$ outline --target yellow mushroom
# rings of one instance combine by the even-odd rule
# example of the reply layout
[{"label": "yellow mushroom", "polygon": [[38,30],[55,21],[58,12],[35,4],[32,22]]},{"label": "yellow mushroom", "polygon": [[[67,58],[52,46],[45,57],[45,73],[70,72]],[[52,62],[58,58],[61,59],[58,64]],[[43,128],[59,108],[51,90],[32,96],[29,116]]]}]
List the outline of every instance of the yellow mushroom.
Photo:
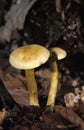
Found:
[{"label": "yellow mushroom", "polygon": [[37,88],[37,84],[35,79],[34,68],[39,67],[40,65],[45,63],[48,59],[50,55],[50,54],[49,50],[42,46],[35,44],[31,44],[33,45],[28,45],[20,47],[13,51],[10,56],[9,59],[10,64],[14,67],[18,69],[23,69],[25,70],[25,74],[27,82],[29,93],[29,104],[35,106],[39,106],[38,95]]},{"label": "yellow mushroom", "polygon": [[51,73],[52,71],[51,76],[51,81],[49,93],[48,95],[47,106],[51,106],[50,107],[52,110],[55,103],[55,100],[57,92],[58,80],[58,67],[56,61],[56,56],[58,60],[59,60],[63,59],[66,55],[66,51],[63,50],[63,49],[56,47],[54,47],[50,49],[51,56],[50,60],[51,59],[50,63],[51,67]]}]

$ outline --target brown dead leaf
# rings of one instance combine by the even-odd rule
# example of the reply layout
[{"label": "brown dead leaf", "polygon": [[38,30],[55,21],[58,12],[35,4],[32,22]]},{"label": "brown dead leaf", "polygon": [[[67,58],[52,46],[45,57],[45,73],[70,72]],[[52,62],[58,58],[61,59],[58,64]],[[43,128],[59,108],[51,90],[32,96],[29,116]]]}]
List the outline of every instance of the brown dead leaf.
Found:
[{"label": "brown dead leaf", "polygon": [[50,83],[51,73],[49,69],[42,69],[40,70],[35,72],[36,76],[39,77],[39,82],[40,82],[42,87],[46,89],[47,88],[48,88]]},{"label": "brown dead leaf", "polygon": [[84,118],[84,104],[79,105],[76,109],[77,113],[80,113],[82,118],[83,116]]},{"label": "brown dead leaf", "polygon": [[45,96],[46,97],[49,91],[50,82],[51,74],[50,70],[45,68],[46,69],[42,69],[35,72],[35,73],[38,78],[37,82],[39,85],[40,87],[41,85],[39,92],[40,97],[41,96]]},{"label": "brown dead leaf", "polygon": [[66,107],[58,106],[59,107],[55,107],[55,111],[58,113],[67,120],[71,122],[71,123],[78,124],[80,125],[80,129],[78,130],[84,130],[84,123],[82,119],[70,108]]},{"label": "brown dead leaf", "polygon": [[8,91],[18,104],[23,105],[29,105],[28,98],[28,92],[26,86],[25,78],[19,74],[11,74],[7,73],[5,74],[1,69],[0,72],[0,77]]}]

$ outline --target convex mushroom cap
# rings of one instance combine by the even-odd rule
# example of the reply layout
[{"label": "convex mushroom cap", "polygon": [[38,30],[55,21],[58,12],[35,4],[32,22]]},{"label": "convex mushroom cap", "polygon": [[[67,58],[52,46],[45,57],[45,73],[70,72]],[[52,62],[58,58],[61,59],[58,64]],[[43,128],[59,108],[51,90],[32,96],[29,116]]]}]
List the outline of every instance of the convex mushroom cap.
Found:
[{"label": "convex mushroom cap", "polygon": [[57,56],[58,60],[60,60],[66,57],[67,54],[66,51],[58,47],[54,47],[50,49],[51,53],[53,53]]},{"label": "convex mushroom cap", "polygon": [[28,45],[20,47],[13,51],[10,56],[9,59],[10,64],[14,67],[20,69],[32,69],[37,67],[40,66],[40,65],[45,63],[48,59],[50,55],[50,52],[45,47],[35,44],[31,44],[33,45]]}]

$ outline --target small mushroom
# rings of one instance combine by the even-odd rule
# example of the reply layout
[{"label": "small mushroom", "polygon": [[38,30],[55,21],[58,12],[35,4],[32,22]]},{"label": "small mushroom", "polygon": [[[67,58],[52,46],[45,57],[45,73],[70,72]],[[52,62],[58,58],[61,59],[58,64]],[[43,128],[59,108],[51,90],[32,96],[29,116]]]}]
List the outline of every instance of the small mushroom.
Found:
[{"label": "small mushroom", "polygon": [[66,51],[63,50],[63,49],[56,47],[54,47],[50,49],[51,56],[50,60],[51,70],[52,75],[51,73],[51,81],[49,93],[48,95],[47,106],[51,106],[50,107],[52,110],[55,103],[55,100],[57,92],[58,82],[58,68],[56,60],[56,56],[58,60],[60,60],[66,57]]},{"label": "small mushroom", "polygon": [[40,65],[45,63],[48,59],[50,55],[50,54],[49,50],[42,46],[35,44],[31,44],[33,45],[26,45],[18,48],[12,52],[9,58],[9,61],[12,66],[18,69],[23,69],[25,70],[25,74],[27,82],[29,93],[29,104],[33,106],[39,106],[38,95],[37,88],[37,84],[35,79],[34,68],[39,67]]}]

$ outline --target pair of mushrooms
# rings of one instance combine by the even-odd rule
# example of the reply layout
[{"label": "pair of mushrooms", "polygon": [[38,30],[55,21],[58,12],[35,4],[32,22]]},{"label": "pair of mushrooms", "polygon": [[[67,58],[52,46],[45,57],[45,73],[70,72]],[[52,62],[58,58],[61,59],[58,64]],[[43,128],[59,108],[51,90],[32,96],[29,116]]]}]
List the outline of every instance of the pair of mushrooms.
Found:
[{"label": "pair of mushrooms", "polygon": [[25,74],[28,87],[29,93],[29,104],[33,106],[39,106],[38,95],[37,84],[35,79],[34,68],[38,67],[42,64],[43,64],[50,59],[51,59],[50,62],[52,74],[51,77],[51,81],[49,93],[48,95],[47,106],[53,107],[55,103],[55,99],[57,91],[58,81],[58,69],[56,61],[56,55],[58,59],[58,60],[62,59],[66,56],[66,52],[63,49],[55,47],[50,49],[50,51],[44,47],[36,44],[31,44],[33,45],[28,45],[20,47],[13,51],[10,56],[9,59],[10,64],[14,67],[18,69],[23,69],[25,70]]}]

